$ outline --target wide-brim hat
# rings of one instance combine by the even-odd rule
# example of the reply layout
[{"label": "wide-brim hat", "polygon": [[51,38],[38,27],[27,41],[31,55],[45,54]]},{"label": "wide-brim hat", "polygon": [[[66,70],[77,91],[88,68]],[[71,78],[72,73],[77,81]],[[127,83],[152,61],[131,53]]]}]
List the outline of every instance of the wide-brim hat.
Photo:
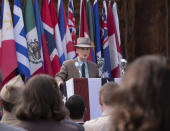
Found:
[{"label": "wide-brim hat", "polygon": [[90,39],[88,38],[83,37],[79,37],[77,40],[77,45],[72,45],[75,47],[81,47],[79,48],[84,47],[86,48],[95,47],[90,44]]},{"label": "wide-brim hat", "polygon": [[18,99],[19,98],[20,98],[22,93],[25,86],[25,85],[20,75],[17,75],[17,76],[13,78],[3,86],[1,91],[0,94],[1,99],[2,99],[7,102],[13,104],[17,103]]}]

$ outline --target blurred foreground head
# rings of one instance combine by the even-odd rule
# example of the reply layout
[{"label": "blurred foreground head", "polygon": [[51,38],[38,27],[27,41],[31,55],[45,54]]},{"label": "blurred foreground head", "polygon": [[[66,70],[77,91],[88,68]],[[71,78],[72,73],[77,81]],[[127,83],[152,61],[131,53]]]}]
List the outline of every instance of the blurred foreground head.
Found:
[{"label": "blurred foreground head", "polygon": [[128,68],[123,79],[119,89],[114,93],[114,101],[116,104],[115,112],[113,114],[113,128],[118,131],[159,131],[163,130],[166,131],[170,130],[170,124],[169,126],[170,116],[170,71],[168,68],[168,62],[166,58],[161,56],[144,56],[135,60]]},{"label": "blurred foreground head", "polygon": [[43,120],[54,119],[58,121],[64,119],[66,115],[66,111],[64,107],[64,105],[62,101],[62,97],[59,89],[54,79],[51,77],[47,75],[41,74],[42,75],[37,75],[30,78],[26,84],[26,87],[23,93],[23,95],[21,99],[19,107],[17,111],[17,118],[19,118],[21,120],[30,121],[30,120],[34,121],[39,120]]},{"label": "blurred foreground head", "polygon": [[1,88],[2,78],[2,74],[0,69],[0,86]]}]

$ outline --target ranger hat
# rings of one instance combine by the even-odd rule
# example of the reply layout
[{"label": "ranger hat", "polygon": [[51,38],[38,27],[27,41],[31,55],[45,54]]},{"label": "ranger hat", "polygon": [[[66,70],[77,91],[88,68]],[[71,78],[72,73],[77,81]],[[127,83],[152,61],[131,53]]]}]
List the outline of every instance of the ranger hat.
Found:
[{"label": "ranger hat", "polygon": [[79,37],[77,40],[77,45],[73,45],[76,47],[81,47],[79,48],[83,47],[87,48],[90,47],[88,48],[93,47],[95,46],[90,45],[90,39],[88,38],[83,37]]}]

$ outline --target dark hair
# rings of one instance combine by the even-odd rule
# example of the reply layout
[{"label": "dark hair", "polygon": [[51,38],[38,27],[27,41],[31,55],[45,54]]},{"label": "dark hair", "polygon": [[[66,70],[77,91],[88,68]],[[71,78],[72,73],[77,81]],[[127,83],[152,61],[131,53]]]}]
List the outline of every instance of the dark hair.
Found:
[{"label": "dark hair", "polygon": [[84,113],[85,109],[85,105],[84,101],[82,97],[78,95],[74,95],[72,96],[67,100],[65,104],[68,109],[70,113],[70,118],[73,119],[79,119],[83,118]]},{"label": "dark hair", "polygon": [[170,97],[170,72],[168,68],[167,61],[166,57],[156,56],[144,56],[139,58],[132,63],[128,68],[127,72],[126,72],[119,89],[114,94],[114,102],[117,103],[113,115],[113,125],[116,131],[162,131],[160,130],[166,131],[170,130],[169,122],[170,120],[170,101],[169,103]]},{"label": "dark hair", "polygon": [[59,89],[54,79],[51,77],[50,76],[41,74],[42,75],[37,75],[30,78],[26,84],[26,88],[25,88],[22,96],[20,102],[16,115],[18,119],[27,121],[31,120],[35,121],[36,120],[40,120],[44,119],[45,120],[50,119],[54,119],[58,121],[59,121],[65,118],[66,114],[66,110],[62,101],[62,97]]},{"label": "dark hair", "polygon": [[15,105],[5,101],[2,99],[1,98],[2,104],[2,106],[6,111],[11,112]]},{"label": "dark hair", "polygon": [[114,101],[113,103],[113,92],[119,85],[117,83],[113,82],[107,82],[109,83],[105,83],[100,89],[99,95],[103,98],[103,101],[105,105],[113,105]]}]

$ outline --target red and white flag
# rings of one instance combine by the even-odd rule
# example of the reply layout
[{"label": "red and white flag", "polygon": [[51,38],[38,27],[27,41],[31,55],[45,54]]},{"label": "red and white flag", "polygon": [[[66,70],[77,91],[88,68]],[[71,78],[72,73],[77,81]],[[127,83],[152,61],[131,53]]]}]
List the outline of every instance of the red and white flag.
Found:
[{"label": "red and white flag", "polygon": [[68,5],[68,25],[72,38],[73,44],[76,45],[77,44],[76,33],[75,16],[74,18],[74,7],[73,0],[69,0]]},{"label": "red and white flag", "polygon": [[48,0],[44,0],[43,7],[42,5],[41,15],[44,29],[47,41],[47,44],[50,55],[50,58],[53,70],[54,75],[60,71],[60,61],[58,56],[58,52],[56,46],[56,44],[54,38],[54,33],[53,26],[51,18],[50,10],[49,7]]},{"label": "red and white flag", "polygon": [[55,8],[54,5],[54,1],[52,0],[50,0],[49,5],[50,9],[50,13],[52,17],[51,18],[53,26],[55,39],[57,49],[60,61],[61,66],[62,64],[65,60],[64,50],[61,38],[60,33],[58,22],[58,20],[56,14]]},{"label": "red and white flag", "polygon": [[[79,37],[85,37],[90,39],[88,25],[86,15],[85,7],[84,0],[81,0],[80,7],[80,20],[79,33]],[[91,49],[88,59],[91,61],[93,61],[92,53],[92,49]]]},{"label": "red and white flag", "polygon": [[17,66],[17,61],[16,50],[14,38],[13,24],[11,14],[11,12],[8,0],[3,0],[2,2],[1,15],[0,26],[0,34],[0,67],[1,72],[2,70],[3,80],[8,79],[9,75],[10,77],[12,72],[12,75],[18,65]]},{"label": "red and white flag", "polygon": [[71,59],[75,58],[76,54],[75,52],[75,48],[73,46],[72,39],[69,28],[68,29],[67,19],[65,13],[64,7],[63,4],[63,0],[58,0],[58,13],[59,25],[60,33],[63,45],[65,46],[65,51],[66,51],[65,53],[66,59]]},{"label": "red and white flag", "polygon": [[108,10],[108,14],[107,19],[108,23],[107,23],[108,28],[109,44],[110,59],[111,65],[111,74],[112,78],[119,78],[120,76],[120,67],[119,54],[120,50],[119,46],[118,37],[116,31],[115,21],[114,18],[112,10],[112,7],[110,3]]},{"label": "red and white flag", "polygon": [[118,14],[117,9],[117,4],[118,3],[114,2],[112,8],[112,10],[114,18],[116,28],[116,32],[117,38],[119,40],[115,41],[119,43],[116,45],[120,45],[118,47],[118,51],[119,63],[121,63],[122,55],[122,50],[120,36],[119,22]]}]

